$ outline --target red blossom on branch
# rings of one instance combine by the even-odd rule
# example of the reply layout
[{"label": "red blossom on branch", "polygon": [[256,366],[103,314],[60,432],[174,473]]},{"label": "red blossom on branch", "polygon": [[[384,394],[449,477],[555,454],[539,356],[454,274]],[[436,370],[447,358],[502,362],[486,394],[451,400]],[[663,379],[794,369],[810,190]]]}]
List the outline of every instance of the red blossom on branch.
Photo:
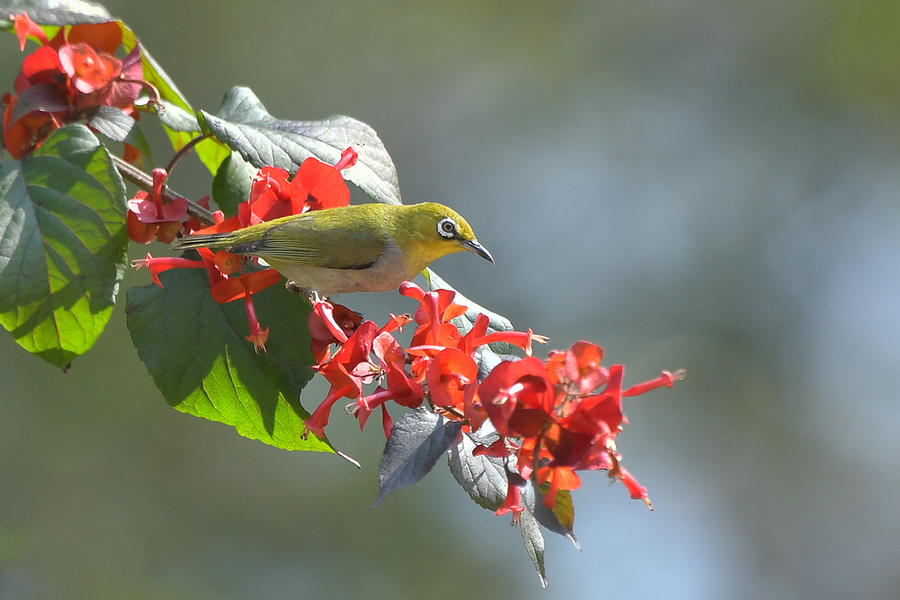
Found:
[{"label": "red blossom on branch", "polygon": [[134,104],[144,84],[139,44],[122,61],[114,56],[122,43],[122,30],[118,23],[79,24],[68,29],[62,27],[53,39],[48,39],[42,28],[23,13],[13,17],[14,25],[22,50],[30,37],[42,45],[23,60],[22,68],[13,86],[18,97],[7,94],[3,99],[4,144],[15,160],[42,143],[53,129],[85,118],[88,109],[99,106],[113,106],[131,115],[134,111]]},{"label": "red blossom on branch", "polygon": [[[376,324],[366,320],[344,343],[334,334],[329,338],[340,347],[334,357],[317,367],[333,385],[327,397],[315,412],[309,429],[320,434],[327,423],[327,415],[338,397],[354,398],[351,411],[363,427],[368,417],[379,405],[387,418],[386,405],[389,401],[413,408],[427,400],[434,409],[450,419],[466,421],[467,431],[475,432],[488,420],[501,438],[488,447],[476,446],[475,454],[514,458],[515,472],[510,472],[510,478],[532,478],[546,490],[542,503],[551,509],[556,504],[559,490],[575,490],[582,484],[577,470],[608,470],[610,477],[623,482],[633,498],[642,499],[650,506],[646,491],[620,463],[621,457],[615,450],[615,438],[627,422],[622,411],[622,397],[641,394],[660,386],[671,386],[684,372],[668,373],[622,392],[623,365],[602,366],[603,348],[586,341],[575,342],[567,351],[553,351],[544,362],[531,356],[531,343],[548,341],[532,332],[501,331],[488,333],[488,317],[480,314],[465,335],[450,321],[466,313],[466,308],[454,302],[456,293],[447,289],[427,292],[409,281],[400,286],[400,293],[419,302],[414,316],[417,327],[409,347],[403,349],[389,331],[394,328],[390,321],[375,338]],[[478,382],[477,350],[493,342],[507,342],[525,350],[525,359],[501,361],[482,381]],[[496,514],[521,512],[518,485],[510,483],[506,501]],[[320,301],[314,314],[331,315],[337,307]],[[373,393],[365,395],[363,387],[366,377],[381,383]],[[390,435],[390,421],[385,420],[385,434]]]}]

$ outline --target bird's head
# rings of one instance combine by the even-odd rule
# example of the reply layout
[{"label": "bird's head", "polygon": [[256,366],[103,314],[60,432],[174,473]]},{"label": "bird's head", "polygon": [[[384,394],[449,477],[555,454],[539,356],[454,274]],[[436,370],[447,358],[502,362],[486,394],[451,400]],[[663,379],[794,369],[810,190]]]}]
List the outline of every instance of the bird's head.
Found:
[{"label": "bird's head", "polygon": [[493,258],[489,251],[478,242],[472,229],[465,219],[452,209],[437,203],[422,203],[408,206],[403,219],[403,225],[399,227],[395,239],[403,252],[407,262],[418,270],[422,270],[436,259],[446,255],[462,251],[472,252],[493,263]]}]

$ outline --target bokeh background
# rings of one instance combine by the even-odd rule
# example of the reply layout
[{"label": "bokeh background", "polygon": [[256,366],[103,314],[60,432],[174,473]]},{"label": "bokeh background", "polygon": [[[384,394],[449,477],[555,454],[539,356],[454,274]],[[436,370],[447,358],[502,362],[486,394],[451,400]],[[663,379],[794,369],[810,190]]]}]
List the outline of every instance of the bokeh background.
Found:
[{"label": "bokeh background", "polygon": [[[395,159],[405,202],[439,201],[463,212],[498,261],[493,267],[468,255],[442,258],[436,270],[471,298],[552,339],[558,349],[584,337],[604,345],[609,361],[627,364],[626,384],[653,377],[662,369],[687,368],[687,381],[626,403],[632,425],[618,438],[627,466],[648,488],[656,510],[651,513],[596,473],[575,494],[579,553],[563,538],[547,537],[548,590],[542,591],[515,529],[472,503],[443,467],[371,510],[383,437],[375,427],[360,435],[354,422],[336,412],[330,438],[364,464],[360,471],[334,456],[282,452],[167,407],[129,341],[121,305],[98,344],[64,376],[0,335],[0,595],[1,599],[477,598],[892,599],[900,597],[900,434],[900,317],[900,4],[886,0],[738,0],[476,1],[160,1],[147,3],[113,0],[106,7],[130,24],[196,107],[214,111],[231,85],[249,85],[279,119],[314,119],[345,113],[372,124]],[[406,298],[387,294],[343,299],[375,320],[412,308]],[[192,158],[174,173],[173,187],[196,198],[209,193],[210,178]],[[10,89],[21,57],[12,36],[2,40],[2,89]],[[324,396],[324,385],[314,383],[301,399],[310,409]],[[144,271],[128,274],[124,287],[148,283]]]}]

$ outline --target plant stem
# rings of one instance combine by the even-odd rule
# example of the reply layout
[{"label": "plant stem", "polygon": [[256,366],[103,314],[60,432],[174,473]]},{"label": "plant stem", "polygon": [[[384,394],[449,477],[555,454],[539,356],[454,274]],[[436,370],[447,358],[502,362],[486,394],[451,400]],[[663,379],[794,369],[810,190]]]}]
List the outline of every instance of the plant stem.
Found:
[{"label": "plant stem", "polygon": [[211,136],[208,134],[204,134],[192,139],[179,149],[166,166],[166,172],[170,174],[179,161],[191,151],[197,144]]}]

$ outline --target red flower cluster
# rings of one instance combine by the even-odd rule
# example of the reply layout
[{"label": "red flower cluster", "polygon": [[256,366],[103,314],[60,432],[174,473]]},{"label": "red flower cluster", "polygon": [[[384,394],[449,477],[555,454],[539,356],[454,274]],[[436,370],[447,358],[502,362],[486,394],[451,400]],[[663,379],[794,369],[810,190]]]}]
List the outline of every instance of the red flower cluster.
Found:
[{"label": "red flower cluster", "polygon": [[[383,328],[370,321],[363,321],[344,307],[319,301],[310,315],[310,328],[319,363],[316,369],[332,384],[328,395],[306,422],[306,434],[322,435],[334,403],[344,396],[355,401],[347,409],[359,419],[361,429],[374,409],[381,406],[385,436],[390,434],[391,420],[384,403],[391,401],[409,408],[417,408],[426,400],[447,418],[466,421],[465,430],[475,432],[488,420],[501,438],[489,447],[479,446],[475,453],[514,458],[519,477],[547,484],[544,505],[554,507],[558,490],[573,490],[581,485],[576,470],[608,470],[610,477],[624,482],[632,497],[642,499],[650,506],[645,489],[621,466],[614,440],[626,420],[621,410],[621,397],[637,395],[661,386],[670,386],[684,374],[664,372],[659,378],[621,391],[624,366],[601,367],[602,348],[589,342],[578,342],[565,352],[553,351],[545,362],[531,356],[532,342],[546,343],[547,339],[528,332],[503,331],[487,333],[489,318],[482,313],[465,335],[450,322],[467,310],[454,302],[455,291],[439,290],[426,293],[414,283],[405,282],[399,292],[420,302],[413,318],[393,316]],[[524,349],[525,359],[500,362],[483,381],[478,382],[477,348],[493,342],[505,342]],[[404,350],[391,333],[414,319],[418,327],[408,348]],[[522,512],[518,486],[510,483],[507,499],[497,514]],[[381,383],[372,394],[364,395],[363,385],[377,380]],[[341,345],[332,358],[322,348],[332,343]]]},{"label": "red flower cluster", "polygon": [[[228,219],[219,211],[213,213],[215,225],[204,228],[192,217],[185,220],[187,203],[183,198],[167,204],[161,198],[162,186],[167,175],[163,169],[154,170],[153,193],[140,192],[129,202],[128,229],[131,240],[147,244],[155,236],[160,241],[168,243],[183,229],[188,233],[221,233],[235,231],[258,223],[315,209],[325,209],[349,204],[350,193],[339,170],[354,165],[357,153],[348,147],[335,167],[311,157],[306,159],[291,180],[286,170],[272,167],[262,167],[253,180],[249,199],[238,206],[238,214]],[[222,250],[215,252],[207,248],[199,248],[200,261],[171,257],[148,257],[131,262],[136,269],[145,266],[150,270],[153,282],[160,286],[159,273],[174,268],[205,268],[209,274],[211,296],[221,304],[243,298],[250,328],[249,339],[258,351],[264,351],[269,329],[262,329],[258,321],[251,296],[282,280],[280,274],[272,268],[244,272],[248,259]],[[208,207],[208,197],[200,202]]]},{"label": "red flower cluster", "polygon": [[29,36],[42,46],[25,58],[14,85],[17,96],[3,95],[3,133],[5,147],[16,160],[38,145],[55,129],[84,117],[84,110],[96,106],[112,106],[130,114],[134,112],[134,105],[143,84],[140,47],[136,46],[122,61],[114,56],[122,41],[122,31],[118,23],[83,24],[61,29],[49,40],[43,30],[24,13],[12,17],[21,49]]}]

